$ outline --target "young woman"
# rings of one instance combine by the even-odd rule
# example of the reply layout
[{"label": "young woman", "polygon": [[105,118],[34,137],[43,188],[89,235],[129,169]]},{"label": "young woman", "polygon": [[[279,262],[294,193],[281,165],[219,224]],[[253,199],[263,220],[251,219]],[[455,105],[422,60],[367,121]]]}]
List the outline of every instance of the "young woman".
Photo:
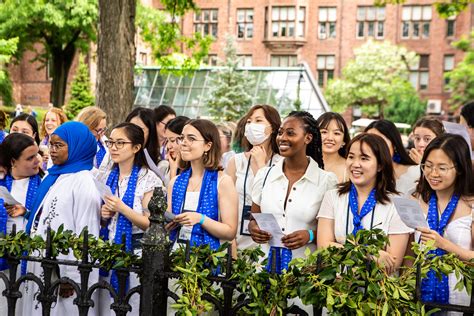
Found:
[{"label": "young woman", "polygon": [[237,227],[237,194],[231,178],[219,170],[220,155],[220,138],[217,128],[212,122],[200,119],[188,121],[184,127],[182,133],[178,139],[180,146],[181,159],[178,164],[184,171],[171,180],[168,189],[168,211],[176,215],[174,220],[166,226],[167,231],[171,231],[171,239],[179,243],[188,240],[192,246],[209,245],[215,251],[220,245],[220,240],[230,241],[235,238]]},{"label": "young woman", "polygon": [[244,118],[247,122],[245,126],[245,135],[242,142],[244,146],[249,149],[246,152],[237,154],[229,161],[226,172],[234,181],[239,197],[239,212],[238,216],[239,220],[236,241],[238,249],[245,249],[251,247],[256,246],[250,237],[248,229],[248,225],[250,218],[250,210],[252,203],[251,194],[254,177],[260,169],[276,164],[281,158],[276,140],[277,132],[280,127],[281,122],[279,114],[275,108],[269,105],[256,105],[249,110]]},{"label": "young woman", "polygon": [[156,123],[156,130],[158,138],[158,142],[160,146],[160,159],[162,160],[166,159],[166,143],[165,128],[168,122],[176,117],[176,112],[172,107],[164,105],[160,105],[154,109],[154,119]]},{"label": "young woman", "polygon": [[433,118],[422,118],[417,121],[413,127],[413,138],[415,147],[410,150],[409,155],[412,160],[418,164],[420,163],[423,156],[424,151],[430,142],[436,137],[440,136],[445,132],[443,124],[437,119]]},{"label": "young woman", "polygon": [[40,138],[39,133],[38,124],[35,118],[28,114],[21,114],[13,119],[10,124],[10,133],[20,133],[25,134],[29,136],[34,139],[38,146],[40,143]]},{"label": "young woman", "polygon": [[338,177],[338,183],[341,183],[345,181],[345,159],[347,146],[350,141],[350,137],[347,126],[343,118],[340,114],[332,112],[328,112],[323,114],[318,118],[317,123],[321,134],[323,158],[325,170],[332,172]]},{"label": "young woman", "polygon": [[380,257],[376,260],[391,273],[397,270],[401,265],[411,230],[401,220],[390,198],[392,194],[397,194],[391,156],[383,139],[377,135],[362,133],[353,138],[348,147],[346,162],[348,181],[339,185],[339,189],[328,191],[325,195],[318,216],[318,232],[317,244],[319,248],[343,244],[348,234],[355,234],[362,229],[380,228],[388,235],[390,243],[385,250],[380,251]]},{"label": "young woman", "polygon": [[[46,233],[49,226],[54,230],[58,229],[60,225],[78,235],[79,235],[85,226],[90,234],[99,236],[101,198],[94,182],[94,178],[90,170],[93,168],[93,160],[96,153],[96,140],[85,124],[77,122],[68,122],[58,127],[50,136],[49,144],[50,148],[50,155],[54,165],[48,170],[48,174],[43,180],[38,190],[26,230],[32,236],[39,235],[46,239]],[[51,310],[51,315],[72,315],[77,314],[77,306],[72,305],[75,298],[74,291],[70,285],[64,284],[59,287],[58,299]],[[22,297],[24,315],[42,315],[41,305],[36,299],[38,288],[35,282],[28,281]],[[68,277],[80,283],[80,276],[75,267],[59,266],[58,275],[53,276],[53,282],[56,277]],[[43,270],[40,263],[28,262],[27,271],[39,276],[43,275]],[[89,280],[90,284],[98,282],[98,271],[92,271]],[[59,255],[58,258],[70,260],[75,260],[72,252],[67,255]],[[89,315],[95,315],[95,309],[89,310]]]},{"label": "young woman", "polygon": [[221,164],[225,171],[231,158],[235,156],[235,151],[233,151],[231,147],[234,131],[236,124],[231,122],[221,123],[217,125],[219,131],[221,143],[221,149],[222,155]]},{"label": "young woman", "polygon": [[396,190],[402,194],[408,194],[414,191],[416,186],[416,182],[420,176],[420,168],[409,156],[405,149],[399,132],[394,123],[387,120],[379,120],[371,123],[365,130],[366,132],[378,135],[385,141],[389,149],[392,158],[396,181]]},{"label": "young woman", "polygon": [[[101,237],[118,244],[122,244],[122,235],[125,234],[126,238],[125,247],[126,251],[141,255],[140,241],[149,225],[147,206],[155,187],[162,186],[160,179],[148,169],[143,149],[144,135],[141,128],[131,123],[121,123],[112,130],[109,139],[105,142],[110,151],[110,155],[114,163],[113,167],[105,173],[96,172],[96,178],[109,186],[114,196],[105,196],[101,212]],[[101,291],[101,315],[108,315],[113,313],[110,308],[110,294],[106,291]],[[130,302],[133,314],[139,310],[139,296],[133,296]],[[118,280],[114,270],[110,277],[110,283],[118,291]],[[130,288],[139,284],[138,276],[133,273],[130,279]]]},{"label": "young woman", "polygon": [[144,149],[146,150],[145,154],[157,165],[160,159],[160,155],[159,150],[160,147],[156,129],[156,127],[153,110],[141,107],[137,107],[127,116],[126,121],[134,124],[138,126],[143,130],[144,136]]},{"label": "young woman", "polygon": [[43,120],[41,124],[41,135],[40,135],[42,139],[40,145],[40,149],[43,154],[43,162],[42,169],[45,170],[52,166],[53,163],[49,156],[49,152],[47,148],[50,142],[50,137],[57,127],[68,121],[65,113],[61,109],[53,107],[46,112],[44,116]]},{"label": "young woman", "polygon": [[104,111],[97,107],[93,106],[89,106],[81,110],[77,116],[75,121],[81,122],[88,126],[90,130],[95,137],[97,141],[97,151],[94,163],[95,168],[100,168],[103,163],[106,165],[109,159],[108,154],[108,150],[106,149],[105,142],[106,138],[105,133],[107,129],[106,114]]},{"label": "young woman", "polygon": [[[474,259],[474,176],[470,160],[469,146],[460,135],[444,134],[434,139],[425,150],[421,164],[423,174],[420,178],[415,195],[418,199],[425,214],[430,228],[417,228],[421,233],[421,241],[434,240],[437,248],[434,252],[438,256],[447,253],[454,253],[462,260],[468,261]],[[435,273],[429,272],[427,278],[422,281],[422,300],[428,302],[435,302],[445,304],[470,305],[471,300],[466,291],[455,290],[455,286],[458,281],[454,273],[443,277],[441,281],[437,278]],[[415,239],[419,240],[420,236],[417,232]]]}]

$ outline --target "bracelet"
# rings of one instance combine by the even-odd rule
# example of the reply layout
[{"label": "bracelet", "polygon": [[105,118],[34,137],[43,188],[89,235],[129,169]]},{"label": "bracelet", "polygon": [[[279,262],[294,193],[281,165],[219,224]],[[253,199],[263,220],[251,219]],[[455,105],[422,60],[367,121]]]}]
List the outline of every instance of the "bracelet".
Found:
[{"label": "bracelet", "polygon": [[310,230],[308,230],[309,235],[309,239],[308,243],[312,243],[314,240],[314,235],[313,230],[308,229]]},{"label": "bracelet", "polygon": [[206,217],[203,213],[201,216],[201,218],[199,224],[202,225],[203,225],[204,222]]},{"label": "bracelet", "polygon": [[22,216],[26,219],[28,219],[30,215],[30,211],[26,210],[25,214]]}]

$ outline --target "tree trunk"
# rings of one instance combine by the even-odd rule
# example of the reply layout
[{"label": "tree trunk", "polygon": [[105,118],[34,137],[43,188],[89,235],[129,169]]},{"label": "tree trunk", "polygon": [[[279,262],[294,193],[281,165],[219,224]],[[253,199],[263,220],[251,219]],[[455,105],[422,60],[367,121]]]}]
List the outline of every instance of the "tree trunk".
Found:
[{"label": "tree trunk", "polygon": [[52,67],[53,75],[51,89],[51,101],[55,107],[61,107],[64,105],[66,92],[67,82],[69,72],[76,53],[76,48],[72,45],[67,45],[65,49],[53,49],[52,54]]},{"label": "tree trunk", "polygon": [[136,0],[99,0],[98,53],[97,51],[98,63],[96,89],[96,105],[109,114],[107,120],[109,126],[113,126],[124,120],[133,107],[134,72],[135,60],[135,22]]}]

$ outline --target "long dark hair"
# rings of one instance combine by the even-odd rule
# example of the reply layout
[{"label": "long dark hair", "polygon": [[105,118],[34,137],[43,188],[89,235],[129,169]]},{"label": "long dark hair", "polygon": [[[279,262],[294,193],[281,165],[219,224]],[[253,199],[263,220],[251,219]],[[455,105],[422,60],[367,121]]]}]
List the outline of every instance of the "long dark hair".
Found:
[{"label": "long dark hair", "polygon": [[403,165],[416,165],[416,163],[410,158],[403,145],[400,133],[393,122],[386,120],[377,120],[369,124],[364,131],[366,132],[373,128],[377,130],[387,138],[391,141],[394,151],[394,155],[398,154],[400,158],[399,163]]},{"label": "long dark hair", "polygon": [[344,135],[343,138],[344,145],[337,151],[341,157],[346,157],[347,147],[350,141],[350,136],[347,125],[343,117],[339,113],[331,112],[326,112],[320,116],[317,120],[318,127],[321,131],[321,129],[327,129],[327,128],[332,120],[336,121],[338,128],[342,130]]},{"label": "long dark hair", "polygon": [[145,157],[144,148],[144,133],[142,129],[136,125],[128,122],[124,122],[117,125],[111,130],[119,129],[123,129],[123,130],[127,137],[132,143],[132,146],[137,145],[141,146],[140,150],[135,154],[134,165],[138,165],[140,167],[149,167]]},{"label": "long dark hair", "polygon": [[181,135],[183,129],[186,124],[190,119],[188,117],[184,116],[177,116],[177,117],[171,120],[166,124],[165,129],[166,129],[176,134]]},{"label": "long dark hair", "polygon": [[[453,134],[443,134],[433,139],[429,144],[425,150],[420,164],[424,164],[431,152],[436,149],[440,149],[448,156],[453,163],[456,171],[456,177],[455,181],[454,192],[462,196],[474,196],[474,176],[469,149],[468,145],[462,136]],[[422,198],[425,203],[428,203],[431,195],[434,191],[429,184],[422,172],[416,188],[416,193]]]},{"label": "long dark hair", "polygon": [[149,131],[148,139],[144,146],[147,150],[149,154],[153,161],[157,164],[160,159],[159,151],[160,145],[158,139],[156,128],[155,115],[153,110],[141,107],[137,107],[131,112],[130,112],[125,121],[129,122],[135,117],[140,118],[147,127]]},{"label": "long dark hair", "polygon": [[445,130],[443,125],[441,121],[436,118],[424,117],[416,121],[416,122],[413,127],[413,134],[415,131],[415,129],[420,127],[422,128],[426,128],[432,131],[436,136],[440,136],[441,134],[445,133]]},{"label": "long dark hair", "polygon": [[31,146],[36,145],[35,140],[31,137],[25,134],[19,133],[14,133],[9,135],[8,135],[0,145],[0,166],[6,168],[9,174],[11,172],[12,164],[12,159],[18,160],[25,149]]},{"label": "long dark hair", "polygon": [[160,105],[153,110],[156,123],[159,123],[169,115],[173,115],[176,116],[176,112],[175,111],[172,107],[165,105]]},{"label": "long dark hair", "polygon": [[[388,147],[382,137],[374,134],[362,133],[352,139],[348,146],[348,152],[346,156],[346,160],[350,153],[350,149],[354,143],[360,142],[362,152],[362,145],[366,144],[372,151],[377,160],[377,165],[380,170],[377,174],[375,187],[376,189],[376,198],[377,202],[384,204],[390,201],[389,194],[396,194],[400,193],[396,189],[396,182],[393,165]],[[338,185],[338,193],[341,195],[349,192],[351,187],[351,181],[349,180],[344,183]]]},{"label": "long dark hair", "polygon": [[322,146],[321,135],[318,126],[317,122],[314,118],[309,112],[303,111],[291,111],[287,117],[293,117],[298,119],[302,121],[306,133],[310,133],[313,137],[311,143],[308,144],[306,148],[306,155],[309,156],[318,163],[318,166],[322,169],[324,169],[324,164],[322,156]]},{"label": "long dark hair", "polygon": [[20,121],[26,121],[31,127],[34,134],[35,134],[34,139],[37,145],[41,144],[40,143],[40,139],[39,130],[38,124],[35,118],[31,115],[24,113],[23,113],[13,119],[10,124],[10,130],[11,128],[15,122]]}]

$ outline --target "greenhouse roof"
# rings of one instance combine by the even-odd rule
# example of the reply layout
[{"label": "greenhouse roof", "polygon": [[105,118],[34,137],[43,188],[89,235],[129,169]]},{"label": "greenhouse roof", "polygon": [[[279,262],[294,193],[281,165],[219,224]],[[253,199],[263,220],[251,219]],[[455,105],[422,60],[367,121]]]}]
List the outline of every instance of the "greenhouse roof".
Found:
[{"label": "greenhouse roof", "polygon": [[[207,67],[191,72],[189,76],[182,77],[160,72],[160,67],[143,67],[141,72],[135,76],[135,94],[134,105],[153,108],[163,104],[172,106],[179,115],[185,115],[189,117],[208,117],[208,112],[206,106],[206,100],[209,96],[210,80],[221,67]],[[305,110],[313,114],[316,118],[323,113],[330,110],[307,65],[303,64],[295,67],[244,67],[239,70],[246,71],[254,78],[256,83],[251,92],[254,100],[253,104],[272,104],[283,114],[295,109],[294,103],[297,99],[298,81],[300,86],[300,92],[301,110]]]}]

